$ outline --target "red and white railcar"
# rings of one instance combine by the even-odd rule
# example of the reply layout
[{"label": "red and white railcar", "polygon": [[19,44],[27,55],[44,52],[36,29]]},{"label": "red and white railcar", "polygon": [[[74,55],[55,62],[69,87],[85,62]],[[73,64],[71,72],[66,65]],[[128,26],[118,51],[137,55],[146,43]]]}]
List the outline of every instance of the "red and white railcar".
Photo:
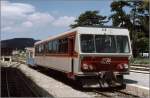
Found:
[{"label": "red and white railcar", "polygon": [[[35,43],[35,63],[38,65],[42,66],[66,73],[66,74],[69,78],[82,80],[83,79],[82,83],[87,86],[88,85],[97,85],[97,83],[100,83],[99,80],[108,81],[106,82],[114,81],[118,81],[119,79],[119,82],[123,80],[123,75],[129,73],[129,61],[132,55],[130,39],[129,35],[129,31],[127,29],[119,28],[110,28],[112,27],[107,28],[101,27],[103,28],[95,27],[78,27],[76,28],[71,30],[67,32],[65,32],[56,36],[50,37],[48,39]],[[97,78],[95,77],[99,77],[99,78],[97,82],[93,82],[94,80],[92,80]],[[87,82],[84,81],[87,80],[91,80],[92,82]]]}]

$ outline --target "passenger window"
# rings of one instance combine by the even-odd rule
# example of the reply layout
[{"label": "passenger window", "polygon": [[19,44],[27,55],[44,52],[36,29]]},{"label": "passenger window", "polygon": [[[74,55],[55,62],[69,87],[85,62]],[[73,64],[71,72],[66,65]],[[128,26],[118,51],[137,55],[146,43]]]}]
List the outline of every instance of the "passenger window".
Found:
[{"label": "passenger window", "polygon": [[53,52],[56,53],[58,52],[58,40],[54,40],[53,43]]},{"label": "passenger window", "polygon": [[59,50],[58,52],[61,53],[68,53],[68,39],[66,38],[62,39],[60,39],[59,42],[59,48],[58,46]]},{"label": "passenger window", "polygon": [[[51,41],[48,42],[47,47],[48,53],[68,53],[68,38],[62,38],[64,39],[60,39]],[[38,50],[41,51],[41,48]]]},{"label": "passenger window", "polygon": [[39,53],[43,53],[44,51],[44,45],[42,44],[40,45],[39,46]]},{"label": "passenger window", "polygon": [[48,52],[51,53],[53,52],[53,42],[51,41],[49,42],[48,43]]},{"label": "passenger window", "polygon": [[39,53],[39,50],[38,52],[39,49],[37,48],[39,48],[38,44],[36,47],[35,45],[35,53]]}]

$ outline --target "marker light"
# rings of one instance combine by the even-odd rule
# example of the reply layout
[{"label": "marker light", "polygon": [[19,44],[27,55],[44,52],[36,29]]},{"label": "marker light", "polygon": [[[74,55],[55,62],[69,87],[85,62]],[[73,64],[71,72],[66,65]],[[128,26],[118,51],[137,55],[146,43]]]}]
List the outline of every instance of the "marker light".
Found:
[{"label": "marker light", "polygon": [[92,70],[94,69],[92,65],[89,65],[89,69]]},{"label": "marker light", "polygon": [[87,64],[83,64],[83,68],[84,70],[88,70],[88,65]]},{"label": "marker light", "polygon": [[119,64],[118,63],[117,68],[121,70],[124,69],[128,69],[128,64],[124,63],[126,64]]},{"label": "marker light", "polygon": [[123,65],[122,64],[118,64],[117,67],[117,68],[122,70],[123,69]]},{"label": "marker light", "polygon": [[128,64],[123,64],[124,68],[127,69],[128,69]]}]

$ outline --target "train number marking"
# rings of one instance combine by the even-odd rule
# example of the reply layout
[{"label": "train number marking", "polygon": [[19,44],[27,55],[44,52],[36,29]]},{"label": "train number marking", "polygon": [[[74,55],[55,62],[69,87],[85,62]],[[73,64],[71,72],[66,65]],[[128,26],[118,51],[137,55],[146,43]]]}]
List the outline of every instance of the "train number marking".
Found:
[{"label": "train number marking", "polygon": [[99,63],[104,64],[111,64],[111,58],[102,58],[101,62]]}]

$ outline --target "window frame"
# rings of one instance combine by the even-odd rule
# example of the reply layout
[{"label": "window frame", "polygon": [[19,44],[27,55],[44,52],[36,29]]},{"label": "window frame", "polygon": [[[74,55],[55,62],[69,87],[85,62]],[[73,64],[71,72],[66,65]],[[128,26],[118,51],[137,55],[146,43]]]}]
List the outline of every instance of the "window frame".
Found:
[{"label": "window frame", "polygon": [[[106,53],[117,53],[115,54],[121,53],[122,54],[131,53],[130,44],[130,40],[128,36],[129,35],[106,35],[107,36],[114,36],[115,43],[116,51],[116,52],[98,52],[96,51],[96,47],[95,36],[98,35],[105,36],[105,35],[99,34],[80,34],[79,39],[79,41],[80,45],[79,43],[80,47],[80,52],[83,53],[92,53],[90,54],[95,53],[99,54]],[[95,52],[84,52],[82,51],[81,38],[82,35],[93,35],[94,41],[94,47],[95,49],[94,48]],[[123,36],[121,37],[125,36],[127,39],[128,48],[128,52],[117,52],[117,48],[118,50],[117,44],[118,44],[117,40],[117,36]]]}]

